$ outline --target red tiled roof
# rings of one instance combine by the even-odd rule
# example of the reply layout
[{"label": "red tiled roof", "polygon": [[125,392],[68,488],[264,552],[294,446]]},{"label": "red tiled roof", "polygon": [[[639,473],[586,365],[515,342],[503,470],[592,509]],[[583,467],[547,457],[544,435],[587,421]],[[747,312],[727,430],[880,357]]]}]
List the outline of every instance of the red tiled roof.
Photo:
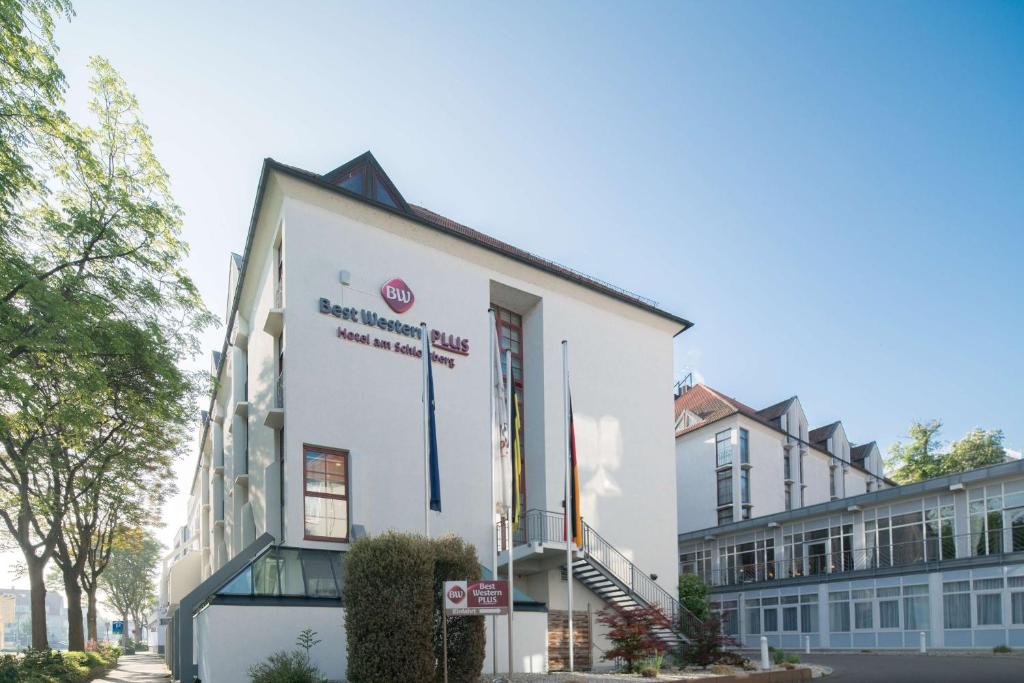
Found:
[{"label": "red tiled roof", "polygon": [[675,414],[678,419],[684,410],[701,417],[701,421],[677,431],[677,436],[691,431],[735,413],[742,413],[760,422],[766,422],[756,410],[703,384],[698,384],[675,399]]}]

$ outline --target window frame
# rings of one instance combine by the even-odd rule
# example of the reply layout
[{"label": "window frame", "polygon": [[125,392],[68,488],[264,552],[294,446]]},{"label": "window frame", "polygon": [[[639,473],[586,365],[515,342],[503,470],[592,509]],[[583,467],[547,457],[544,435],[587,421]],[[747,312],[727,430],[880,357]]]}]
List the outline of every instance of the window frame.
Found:
[{"label": "window frame", "polygon": [[[351,500],[350,452],[346,449],[330,448],[304,442],[302,451],[303,459],[302,463],[303,473],[303,540],[334,543],[349,543],[351,533]],[[310,492],[308,488],[307,454],[310,450],[330,455],[339,455],[343,457],[345,480],[345,495]],[[306,517],[305,506],[307,497],[321,498],[331,500],[343,500],[346,514],[344,537],[334,537],[310,535],[306,530]]]}]

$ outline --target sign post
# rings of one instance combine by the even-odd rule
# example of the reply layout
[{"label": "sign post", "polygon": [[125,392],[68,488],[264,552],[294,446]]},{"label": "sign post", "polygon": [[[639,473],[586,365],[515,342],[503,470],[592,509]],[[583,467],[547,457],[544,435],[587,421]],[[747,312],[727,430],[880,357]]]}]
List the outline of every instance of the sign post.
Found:
[{"label": "sign post", "polygon": [[507,581],[457,580],[445,582],[443,588],[444,592],[443,637],[444,679],[447,683],[447,620],[449,616],[470,616],[501,615],[509,613],[510,593]]}]

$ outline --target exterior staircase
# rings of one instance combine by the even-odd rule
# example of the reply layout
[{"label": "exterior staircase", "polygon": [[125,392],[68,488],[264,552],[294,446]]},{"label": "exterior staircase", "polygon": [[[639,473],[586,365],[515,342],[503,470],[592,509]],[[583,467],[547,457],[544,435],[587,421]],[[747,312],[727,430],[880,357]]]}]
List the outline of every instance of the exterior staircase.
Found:
[{"label": "exterior staircase", "polygon": [[[583,528],[583,547],[575,552],[572,564],[573,577],[606,602],[629,610],[641,607],[658,607],[667,619],[668,625],[655,631],[656,637],[671,648],[686,642],[701,624],[701,620],[680,604],[677,599],[642,571],[585,522]],[[514,545],[556,543],[565,545],[564,513],[539,510],[528,510],[513,535]]]}]

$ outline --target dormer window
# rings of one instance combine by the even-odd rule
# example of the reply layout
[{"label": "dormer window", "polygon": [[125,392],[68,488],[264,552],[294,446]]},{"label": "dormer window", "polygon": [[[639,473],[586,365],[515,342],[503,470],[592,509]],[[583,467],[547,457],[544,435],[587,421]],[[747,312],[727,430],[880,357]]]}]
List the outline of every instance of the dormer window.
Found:
[{"label": "dormer window", "polygon": [[376,202],[404,212],[409,212],[408,206],[373,155],[368,152],[324,175],[323,179],[344,189],[361,195]]}]

